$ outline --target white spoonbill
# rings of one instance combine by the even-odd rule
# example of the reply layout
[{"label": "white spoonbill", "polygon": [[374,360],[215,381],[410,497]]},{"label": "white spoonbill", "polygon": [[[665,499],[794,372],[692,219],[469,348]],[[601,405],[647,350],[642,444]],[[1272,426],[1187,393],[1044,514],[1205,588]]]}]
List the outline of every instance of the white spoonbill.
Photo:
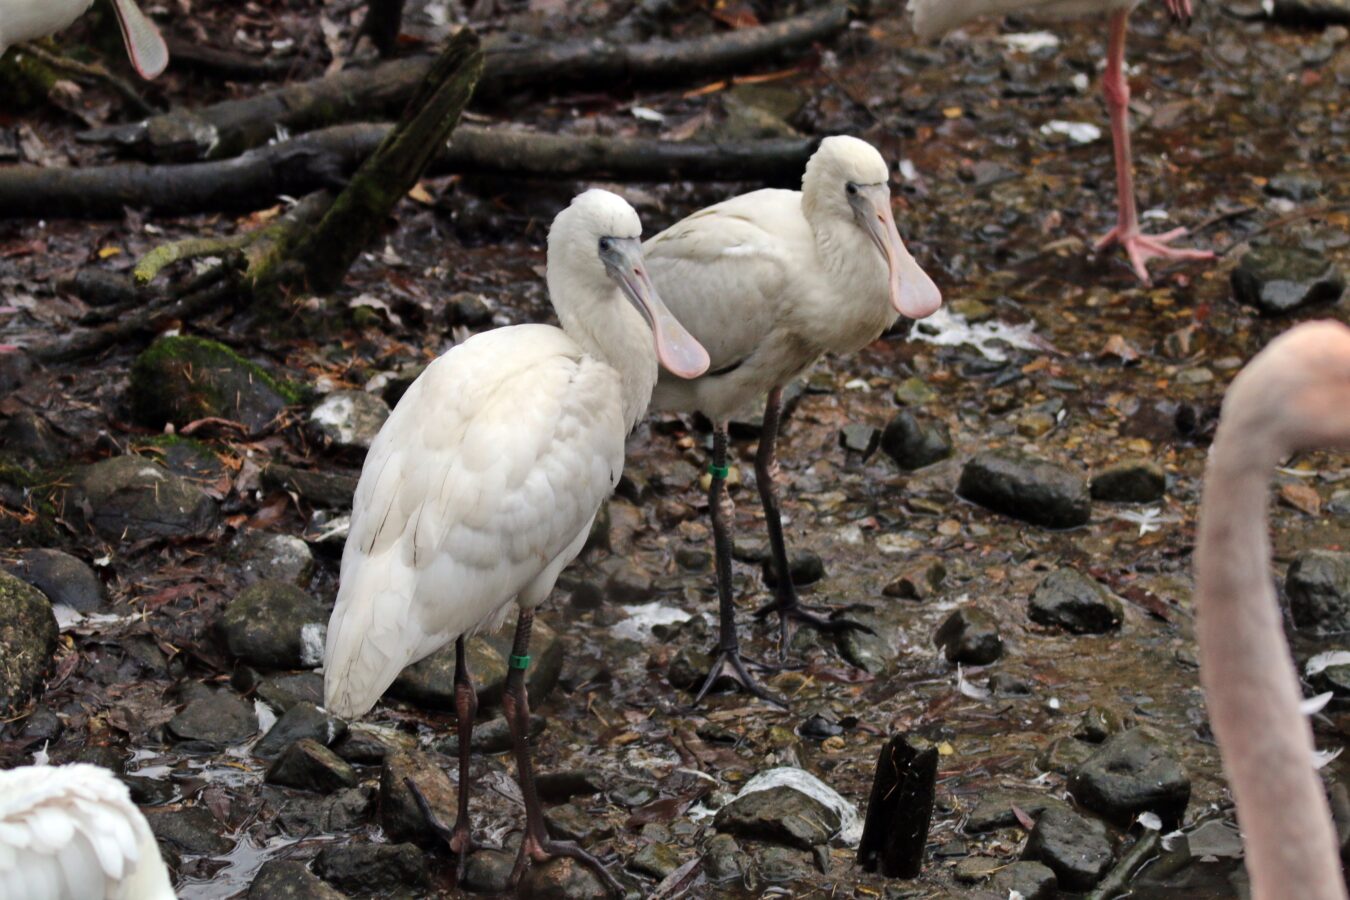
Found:
[{"label": "white spoonbill", "polygon": [[170,879],[147,821],[132,801],[127,788],[109,771],[87,763],[61,766],[28,766],[0,772],[0,900],[175,900]]},{"label": "white spoonbill", "polygon": [[801,191],[765,189],[739,196],[695,213],[650,239],[644,249],[653,280],[672,311],[711,355],[710,371],[693,381],[661,376],[652,401],[656,409],[703,412],[714,424],[709,505],[713,524],[720,612],[720,636],[716,662],[694,701],[699,702],[720,675],[726,674],[756,696],[776,702],[747,672],[739,652],[731,584],[731,506],[725,490],[729,415],[768,392],[756,463],[756,481],[765,512],[777,584],[775,601],[758,613],[779,612],[782,650],[786,650],[790,619],[833,632],[856,624],[827,618],[801,606],[791,580],[774,482],[778,469],[774,455],[783,386],[826,353],[852,353],[879,337],[900,315],[923,319],[942,304],[938,289],[905,248],[893,220],[886,162],[870,144],[852,137],[835,136],[825,139],[806,165]]},{"label": "white spoonbill", "polygon": [[[1208,251],[1172,247],[1169,243],[1188,233],[1184,227],[1156,235],[1144,235],[1140,229],[1134,193],[1128,112],[1130,91],[1124,68],[1124,51],[1128,15],[1143,0],[910,0],[915,32],[923,39],[934,39],[978,17],[1016,13],[1055,19],[1075,18],[1091,15],[1108,15],[1110,19],[1107,59],[1102,85],[1109,112],[1113,137],[1118,197],[1118,224],[1095,243],[1095,249],[1099,251],[1117,243],[1124,248],[1135,273],[1146,284],[1150,282],[1147,264],[1153,258],[1195,260],[1213,259],[1214,254]],[[1191,0],[1164,0],[1174,19],[1189,23],[1191,16]]]},{"label": "white spoonbill", "polygon": [[[0,56],[10,47],[21,42],[36,39],[64,30],[88,10],[94,0],[0,0]],[[155,25],[143,14],[133,0],[112,0],[129,58],[139,74],[144,78],[153,79],[167,67],[169,59],[166,45]]]},{"label": "white spoonbill", "polygon": [[624,200],[606,191],[589,190],[554,219],[548,238],[547,283],[562,327],[521,325],[478,334],[434,361],[401,399],[371,446],[356,490],[350,535],[344,550],[337,603],[328,628],[325,659],[325,704],[335,713],[352,718],[369,710],[403,669],[453,641],[458,649],[455,682],[460,761],[458,821],[448,836],[462,868],[472,843],[467,812],[469,747],[477,699],[465,664],[464,637],[500,626],[514,604],[519,611],[503,706],[513,737],[528,825],[513,880],[529,861],[567,855],[594,867],[613,888],[618,885],[593,857],[571,844],[550,840],[535,787],[528,738],[529,712],[524,678],[534,609],[548,596],[561,570],[581,551],[597,511],[621,476],[625,438],[647,407],[660,365],[683,377],[697,376],[707,367],[708,355],[666,309],[644,268],[638,215]]},{"label": "white spoonbill", "polygon": [[1254,900],[1346,900],[1337,840],[1320,780],[1314,771],[1312,729],[1300,709],[1301,695],[1271,581],[1267,516],[1269,472],[1285,458],[1298,451],[1328,446],[1350,449],[1350,327],[1331,321],[1301,324],[1270,343],[1235,379],[1227,394],[1206,471],[1196,545],[1197,621],[1201,676],[1212,726],[1236,803]]}]

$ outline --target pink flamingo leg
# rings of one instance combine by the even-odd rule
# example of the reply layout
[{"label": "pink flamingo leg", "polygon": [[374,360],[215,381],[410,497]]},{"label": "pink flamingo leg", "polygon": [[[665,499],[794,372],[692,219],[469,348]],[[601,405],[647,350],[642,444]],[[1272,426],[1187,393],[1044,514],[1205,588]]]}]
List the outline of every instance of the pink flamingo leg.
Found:
[{"label": "pink flamingo leg", "polygon": [[1103,78],[1103,86],[1111,119],[1118,192],[1118,224],[1094,245],[1098,252],[1116,242],[1123,247],[1137,276],[1146,284],[1150,282],[1147,264],[1153,258],[1201,260],[1212,259],[1215,255],[1208,251],[1169,247],[1170,242],[1186,234],[1186,228],[1180,228],[1158,235],[1145,235],[1140,232],[1132,180],[1132,160],[1128,119],[1129,87],[1124,71],[1124,48],[1128,9],[1114,14],[1111,23],[1107,65]]}]

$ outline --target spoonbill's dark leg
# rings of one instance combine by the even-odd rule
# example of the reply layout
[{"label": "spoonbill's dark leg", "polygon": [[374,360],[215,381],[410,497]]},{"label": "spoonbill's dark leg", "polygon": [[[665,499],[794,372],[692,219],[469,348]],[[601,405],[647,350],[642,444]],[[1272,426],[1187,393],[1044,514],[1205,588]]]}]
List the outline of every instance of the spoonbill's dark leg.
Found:
[{"label": "spoonbill's dark leg", "polygon": [[[1169,242],[1184,236],[1188,230],[1180,227],[1159,235],[1142,235],[1139,225],[1132,176],[1132,159],[1128,115],[1130,91],[1124,68],[1125,39],[1129,9],[1114,13],[1111,19],[1107,63],[1103,78],[1103,88],[1110,113],[1118,191],[1118,224],[1095,244],[1098,251],[1118,242],[1125,251],[1137,276],[1146,284],[1150,282],[1147,264],[1153,258],[1195,260],[1213,259],[1214,254],[1207,251],[1170,247]],[[1176,0],[1176,10],[1190,10],[1186,0]]]},{"label": "spoonbill's dark leg", "polygon": [[526,808],[526,828],[519,855],[511,876],[511,883],[515,885],[530,862],[541,862],[554,857],[568,857],[578,861],[594,870],[605,885],[619,897],[626,895],[623,888],[598,859],[573,843],[553,840],[548,833],[534,775],[529,733],[529,709],[525,677],[530,658],[528,654],[533,617],[533,611],[522,609],[519,614],[503,699],[503,711],[511,732],[518,769],[518,779]]},{"label": "spoonbill's dark leg", "polygon": [[732,580],[732,550],[731,527],[734,509],[726,488],[728,441],[726,422],[716,422],[713,431],[713,452],[710,470],[709,504],[714,536],[716,583],[719,600],[719,640],[715,659],[710,671],[692,702],[697,705],[720,677],[725,675],[738,683],[749,693],[775,705],[787,708],[785,701],[769,692],[751,676],[741,655],[736,627]]},{"label": "spoonbill's dark leg", "polygon": [[457,883],[463,880],[469,855],[482,846],[472,838],[468,805],[471,780],[469,771],[472,732],[477,710],[476,692],[467,668],[465,649],[465,639],[462,635],[456,641],[455,700],[459,746],[458,814],[454,828],[449,829],[441,822],[420,790],[410,779],[406,780],[428,825],[442,838],[457,857]]},{"label": "spoonbill's dark leg", "polygon": [[780,633],[780,654],[785,658],[791,635],[791,623],[795,622],[825,632],[837,633],[851,629],[870,631],[865,625],[843,618],[828,618],[822,610],[803,606],[800,602],[790,576],[790,566],[784,538],[775,481],[779,473],[779,467],[775,454],[777,434],[781,417],[781,388],[775,388],[768,394],[759,446],[756,457],[756,479],[765,515],[776,579],[775,600],[759,609],[754,615],[762,618],[773,612],[779,613]]}]

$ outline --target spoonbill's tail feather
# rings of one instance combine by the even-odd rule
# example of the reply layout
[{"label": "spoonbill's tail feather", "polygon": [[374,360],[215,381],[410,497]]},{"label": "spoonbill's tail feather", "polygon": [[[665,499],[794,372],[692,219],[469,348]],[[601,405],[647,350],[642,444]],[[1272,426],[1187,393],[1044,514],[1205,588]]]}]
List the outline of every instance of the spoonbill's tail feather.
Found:
[{"label": "spoonbill's tail feather", "polygon": [[413,601],[415,587],[411,582],[411,570],[407,567],[378,565],[367,559],[365,565],[343,578],[336,606],[328,627],[324,660],[325,706],[331,712],[345,718],[359,717],[370,710],[403,669],[422,656],[418,629],[409,627],[414,618]]}]

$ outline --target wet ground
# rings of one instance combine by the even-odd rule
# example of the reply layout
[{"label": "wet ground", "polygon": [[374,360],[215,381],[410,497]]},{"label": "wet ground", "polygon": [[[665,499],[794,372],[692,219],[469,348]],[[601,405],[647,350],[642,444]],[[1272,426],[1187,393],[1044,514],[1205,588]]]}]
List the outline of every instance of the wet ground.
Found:
[{"label": "wet ground", "polygon": [[[1344,111],[1350,79],[1350,42],[1345,31],[1247,21],[1209,4],[1183,32],[1151,3],[1131,19],[1137,193],[1151,230],[1192,225],[1195,245],[1222,253],[1215,265],[1155,266],[1156,284],[1140,287],[1116,252],[1090,257],[1089,244],[1114,223],[1112,149],[1097,85],[1106,28],[1095,20],[1054,27],[1060,45],[1021,53],[999,39],[1039,25],[983,23],[937,47],[920,47],[894,10],[853,28],[815,61],[749,88],[539,99],[518,115],[549,129],[658,136],[785,130],[859,133],[894,161],[899,229],[956,310],[972,321],[1032,326],[1039,348],[944,346],[894,333],[852,358],[822,360],[784,427],[781,455],[789,547],[819,554],[827,574],[802,592],[807,602],[865,606],[888,646],[879,672],[849,665],[834,643],[800,632],[790,650],[798,666],[765,678],[793,704],[787,714],[727,693],[694,710],[667,676],[682,646],[709,647],[715,623],[705,502],[699,482],[708,436],[691,421],[654,417],[629,441],[628,484],[611,505],[608,541],[573,565],[543,615],[566,647],[559,687],[535,707],[550,720],[537,754],[542,772],[595,770],[608,791],[572,800],[594,826],[592,848],[619,867],[654,842],[692,860],[711,828],[706,805],[771,765],[802,766],[863,807],[880,747],[891,733],[908,732],[939,750],[939,787],[924,876],[908,883],[859,872],[847,848],[768,859],[756,841],[743,841],[757,872],[742,889],[696,881],[687,896],[976,896],[955,874],[971,857],[1013,861],[1027,836],[1018,826],[972,835],[962,829],[979,799],[1000,787],[1064,796],[1068,772],[1094,748],[1074,738],[1086,711],[1152,730],[1191,777],[1187,825],[1232,814],[1198,690],[1191,620],[1191,552],[1207,429],[1225,386],[1245,360],[1294,321],[1322,314],[1350,321],[1350,301],[1269,319],[1235,303],[1228,275],[1252,242],[1306,247],[1350,270],[1350,131]],[[360,456],[322,450],[296,417],[253,440],[207,436],[218,465],[195,476],[215,493],[225,519],[211,537],[107,542],[34,504],[6,505],[0,531],[8,558],[33,545],[60,547],[95,565],[121,621],[80,624],[64,632],[45,693],[0,727],[0,762],[21,765],[44,743],[52,760],[89,759],[158,783],[137,788],[159,810],[206,809],[205,846],[175,848],[181,897],[240,897],[268,858],[312,859],[326,844],[384,839],[372,813],[339,830],[288,827],[281,813],[301,792],[266,786],[249,737],[217,751],[174,739],[164,725],[185,704],[184,683],[228,687],[236,667],[213,625],[245,579],[224,548],[247,529],[313,537],[314,503],[259,486],[257,470],[270,460],[355,472]],[[457,294],[480,294],[498,325],[547,319],[540,240],[549,217],[581,184],[440,179],[401,205],[386,247],[362,259],[340,295],[301,299],[280,324],[224,313],[182,327],[226,343],[275,374],[309,384],[354,388],[443,351],[466,328],[451,310]],[[119,269],[165,238],[249,227],[217,216],[153,222],[131,212],[121,222],[0,222],[0,317],[0,339],[21,344],[65,325],[85,310],[59,284],[83,265]],[[1148,459],[1166,472],[1166,498],[1147,505],[1094,502],[1089,525],[1060,532],[1017,522],[956,497],[962,464],[977,452],[1003,446],[1097,473],[1123,460]],[[158,452],[126,408],[135,346],[84,363],[38,369],[0,403],[0,416],[34,411],[54,427],[59,459],[45,461],[33,498],[58,494],[65,467],[127,452]],[[1308,453],[1277,473],[1272,525],[1278,575],[1300,550],[1350,548],[1350,518],[1332,496],[1350,486],[1345,457]],[[1029,621],[1027,598],[1046,574],[1068,566],[1090,574],[1126,601],[1119,631],[1079,637]],[[912,473],[840,443],[845,425],[885,426],[903,383],[907,405],[951,430],[954,457]],[[1004,644],[999,661],[958,671],[932,642],[951,611],[970,605],[992,615]],[[707,202],[752,185],[623,185],[651,234]],[[497,841],[517,817],[507,755],[477,758],[476,827]],[[754,436],[737,439],[737,533],[748,559],[765,538],[753,484]],[[743,637],[755,657],[773,657],[777,630],[748,614],[768,597],[758,564],[737,562]],[[1141,889],[1139,896],[1234,897],[1234,862],[1222,860],[1161,878],[1188,886]],[[48,161],[91,157],[70,143],[71,120],[45,111],[0,122],[44,146]],[[368,717],[429,744],[452,730],[453,716],[394,700]],[[327,605],[336,591],[337,552],[319,543],[309,593]],[[946,576],[919,600],[887,596],[886,585],[939,563]],[[1319,746],[1340,747],[1347,723],[1343,698],[1316,719]],[[1099,137],[1082,144],[1040,130],[1050,120],[1096,125]],[[656,790],[637,816],[613,791],[626,783]],[[180,78],[167,87],[174,100],[218,91]],[[1300,640],[1298,656],[1346,647],[1326,638]],[[691,620],[651,630],[631,615]],[[299,33],[312,11],[296,8],[283,21]],[[452,861],[435,860],[436,885],[447,885]],[[357,310],[361,295],[378,297],[388,309]],[[363,784],[378,782],[379,766],[357,767]],[[1325,770],[1333,783],[1350,775],[1339,760]],[[403,896],[455,890],[400,888]]]}]

